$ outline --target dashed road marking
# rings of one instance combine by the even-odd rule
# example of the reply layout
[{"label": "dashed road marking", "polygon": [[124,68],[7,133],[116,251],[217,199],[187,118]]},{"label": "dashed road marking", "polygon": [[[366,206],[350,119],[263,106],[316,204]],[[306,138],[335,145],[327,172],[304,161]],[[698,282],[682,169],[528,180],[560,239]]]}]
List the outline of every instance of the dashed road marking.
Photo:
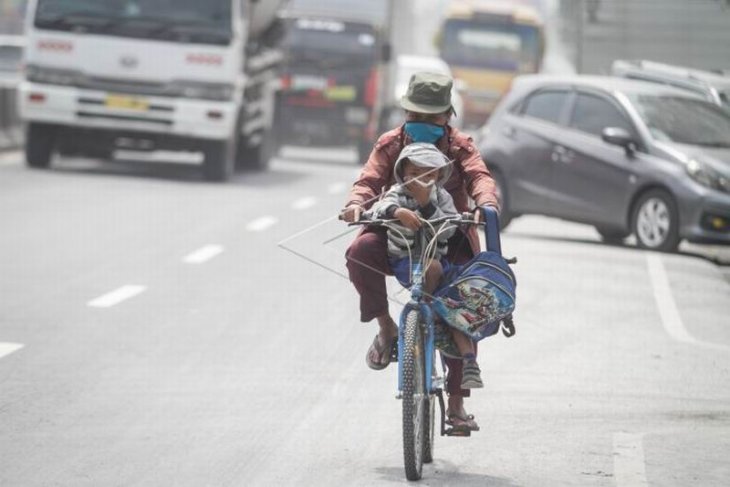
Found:
[{"label": "dashed road marking", "polygon": [[347,183],[343,182],[336,182],[329,185],[327,191],[330,194],[340,194],[345,192],[348,186]]},{"label": "dashed road marking", "polygon": [[677,341],[690,344],[726,351],[730,351],[730,347],[725,345],[706,342],[703,342],[691,336],[684,325],[670,287],[668,279],[664,265],[660,256],[650,252],[647,257],[649,275],[652,283],[655,298],[662,323],[669,336]]},{"label": "dashed road marking", "polygon": [[223,247],[219,245],[207,245],[203,247],[184,257],[183,262],[191,264],[200,264],[204,263],[223,252]]},{"label": "dashed road marking", "polygon": [[109,293],[103,295],[88,302],[88,307],[105,308],[111,307],[135,296],[146,290],[146,286],[134,285],[125,285]]},{"label": "dashed road marking", "polygon": [[24,345],[15,343],[6,343],[0,342],[0,358],[8,355],[24,347]]},{"label": "dashed road marking", "polygon": [[648,486],[646,476],[643,446],[643,434],[634,434],[618,432],[613,435],[614,476],[617,487],[641,487]]},{"label": "dashed road marking", "polygon": [[278,222],[277,218],[270,216],[264,216],[250,222],[246,227],[246,230],[255,232],[259,232],[267,229],[274,225]]},{"label": "dashed road marking", "polygon": [[304,197],[297,200],[292,203],[292,209],[297,210],[303,210],[311,208],[317,204],[317,199],[314,197],[308,196],[310,197]]}]

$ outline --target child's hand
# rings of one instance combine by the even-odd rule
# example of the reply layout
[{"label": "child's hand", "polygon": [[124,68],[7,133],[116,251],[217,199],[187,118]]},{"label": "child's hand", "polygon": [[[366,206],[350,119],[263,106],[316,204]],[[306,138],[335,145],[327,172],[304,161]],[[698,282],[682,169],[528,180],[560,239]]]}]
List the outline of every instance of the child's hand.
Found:
[{"label": "child's hand", "polygon": [[398,208],[393,214],[400,222],[404,226],[410,230],[415,231],[419,229],[423,225],[417,213],[411,210],[404,208]]}]

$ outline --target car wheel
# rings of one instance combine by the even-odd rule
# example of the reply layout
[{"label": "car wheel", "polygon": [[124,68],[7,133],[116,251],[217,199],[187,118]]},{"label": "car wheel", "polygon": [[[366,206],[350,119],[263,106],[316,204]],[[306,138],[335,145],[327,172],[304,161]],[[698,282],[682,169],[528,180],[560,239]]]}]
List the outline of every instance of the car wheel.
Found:
[{"label": "car wheel", "polygon": [[632,229],[636,237],[638,246],[642,248],[667,252],[675,251],[679,244],[679,220],[677,206],[672,196],[665,190],[656,189],[647,192],[640,197],[634,206],[632,222]]},{"label": "car wheel", "polygon": [[606,227],[595,226],[603,241],[606,243],[619,245],[622,244],[624,239],[630,235],[630,232],[621,229]]},{"label": "car wheel", "polygon": [[497,195],[501,207],[500,216],[500,229],[505,229],[511,222],[514,216],[510,211],[509,196],[505,179],[501,172],[493,170],[492,175],[496,185]]}]

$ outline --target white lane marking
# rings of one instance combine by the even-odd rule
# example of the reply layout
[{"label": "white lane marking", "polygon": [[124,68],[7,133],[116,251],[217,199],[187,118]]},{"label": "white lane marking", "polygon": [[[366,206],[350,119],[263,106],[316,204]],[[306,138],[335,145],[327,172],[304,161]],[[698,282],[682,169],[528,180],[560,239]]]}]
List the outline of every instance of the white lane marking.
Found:
[{"label": "white lane marking", "polygon": [[15,343],[4,343],[0,342],[0,358],[8,355],[24,347],[24,345]]},{"label": "white lane marking", "polygon": [[209,260],[223,252],[223,247],[219,245],[208,245],[203,247],[184,257],[183,262],[191,264],[201,264]]},{"label": "white lane marking", "polygon": [[648,486],[646,476],[643,446],[643,434],[634,434],[618,432],[613,435],[614,476],[617,487],[641,487]]},{"label": "white lane marking", "polygon": [[343,182],[336,182],[329,185],[327,191],[330,194],[340,194],[345,192],[348,186],[347,183]]},{"label": "white lane marking", "polygon": [[125,285],[111,292],[94,299],[87,304],[91,307],[104,308],[111,307],[139,294],[146,290],[146,286],[134,285]]},{"label": "white lane marking", "polygon": [[292,204],[292,209],[297,210],[303,210],[311,208],[317,204],[317,198],[309,196],[295,201]]},{"label": "white lane marking", "polygon": [[270,216],[264,216],[250,222],[246,227],[246,230],[250,231],[259,232],[265,230],[274,225],[278,222],[277,218]]},{"label": "white lane marking", "polygon": [[684,325],[672,293],[664,265],[660,256],[650,252],[647,256],[649,274],[652,284],[655,298],[663,326],[671,338],[678,341],[691,344],[719,350],[730,351],[730,347],[720,344],[702,342],[691,336]]}]

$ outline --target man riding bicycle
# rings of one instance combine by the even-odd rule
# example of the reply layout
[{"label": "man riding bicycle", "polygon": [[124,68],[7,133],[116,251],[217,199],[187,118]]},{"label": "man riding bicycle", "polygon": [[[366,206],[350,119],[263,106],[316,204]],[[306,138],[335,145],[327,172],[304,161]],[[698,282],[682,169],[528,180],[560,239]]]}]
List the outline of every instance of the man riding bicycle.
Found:
[{"label": "man riding bicycle", "polygon": [[[452,79],[447,76],[431,73],[417,73],[411,78],[407,93],[400,102],[405,111],[405,124],[382,135],[378,140],[351,191],[345,208],[342,212],[344,220],[351,222],[359,220],[361,213],[372,205],[379,196],[394,184],[394,165],[402,149],[413,142],[432,143],[453,162],[453,172],[443,188],[452,196],[457,212],[473,211],[469,199],[474,201],[475,207],[488,206],[499,208],[495,184],[471,137],[450,126],[449,121],[454,112],[451,102]],[[360,296],[361,322],[378,321],[379,332],[366,354],[367,362],[379,365],[381,369],[389,364],[398,335],[398,328],[389,313],[385,276],[393,274],[388,261],[386,232],[381,228],[365,227],[346,251],[347,265],[350,279]],[[454,427],[478,430],[478,424],[464,411],[463,398],[470,396],[470,390],[461,388],[463,364],[461,359],[444,358],[448,369],[446,388],[448,396],[448,413]],[[480,245],[476,230],[472,226],[465,234],[458,230],[449,240],[447,259],[456,264],[465,263],[480,251]],[[480,218],[478,209],[475,213],[475,220]]]}]

